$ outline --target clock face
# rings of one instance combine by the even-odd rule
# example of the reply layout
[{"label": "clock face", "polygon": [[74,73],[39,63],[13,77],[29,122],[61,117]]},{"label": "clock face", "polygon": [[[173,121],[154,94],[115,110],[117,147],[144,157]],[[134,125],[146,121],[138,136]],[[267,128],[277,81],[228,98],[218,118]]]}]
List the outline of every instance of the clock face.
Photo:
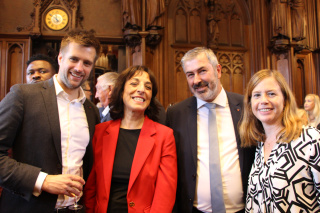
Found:
[{"label": "clock face", "polygon": [[46,14],[45,18],[45,22],[48,27],[53,30],[60,30],[64,28],[68,23],[68,16],[66,12],[64,10],[60,9],[52,9]]}]

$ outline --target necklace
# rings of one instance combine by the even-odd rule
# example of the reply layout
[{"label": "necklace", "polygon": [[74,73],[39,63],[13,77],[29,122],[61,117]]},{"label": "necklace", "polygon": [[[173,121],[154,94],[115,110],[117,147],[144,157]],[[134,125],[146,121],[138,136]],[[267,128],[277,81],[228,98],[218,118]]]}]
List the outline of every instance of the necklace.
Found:
[{"label": "necklace", "polygon": [[264,143],[264,145],[268,148],[270,148],[274,146],[274,145],[278,140],[279,139],[275,138],[271,140],[267,140],[267,138]]}]

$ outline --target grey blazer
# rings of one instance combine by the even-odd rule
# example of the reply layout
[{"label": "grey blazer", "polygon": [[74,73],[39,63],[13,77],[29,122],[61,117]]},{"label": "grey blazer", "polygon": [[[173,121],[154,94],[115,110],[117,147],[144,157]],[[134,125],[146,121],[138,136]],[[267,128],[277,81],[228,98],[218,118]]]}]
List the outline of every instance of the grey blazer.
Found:
[{"label": "grey blazer", "polygon": [[[0,103],[0,185],[4,188],[0,200],[0,212],[48,212],[52,213],[58,196],[43,192],[39,197],[35,197],[32,193],[37,178],[40,171],[53,175],[62,173],[61,138],[58,109],[53,79],[35,84],[28,84],[14,85],[10,91]],[[85,101],[84,107],[89,127],[90,139],[83,161],[84,179],[86,180],[91,170],[93,161],[93,153],[91,140],[94,133],[95,125],[100,123],[98,109],[89,101]],[[12,147],[13,158],[8,157],[7,151]]]},{"label": "grey blazer", "polygon": [[[192,213],[192,209],[195,196],[196,184],[197,162],[197,99],[193,96],[168,108],[167,113],[166,125],[174,130],[174,134],[177,148],[178,168],[178,182],[176,204],[176,212],[183,213]],[[237,126],[241,116],[241,111],[243,104],[243,96],[235,93],[231,93],[227,92],[227,96],[232,117],[233,120],[237,143],[243,187],[244,195],[244,199],[245,199],[247,188],[248,177],[254,158],[255,147],[251,148],[241,148],[240,145],[241,144]]]}]

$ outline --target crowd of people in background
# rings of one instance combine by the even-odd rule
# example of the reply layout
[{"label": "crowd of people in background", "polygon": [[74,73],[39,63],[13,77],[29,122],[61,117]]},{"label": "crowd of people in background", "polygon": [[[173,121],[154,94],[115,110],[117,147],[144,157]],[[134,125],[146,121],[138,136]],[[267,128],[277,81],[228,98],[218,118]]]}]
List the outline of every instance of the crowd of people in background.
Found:
[{"label": "crowd of people in background", "polygon": [[[303,109],[299,109],[288,84],[279,71],[267,69],[258,71],[249,80],[244,96],[226,91],[221,82],[222,68],[212,50],[205,47],[197,47],[188,51],[181,59],[181,65],[186,76],[186,82],[194,96],[168,107],[166,111],[156,97],[158,90],[156,78],[147,66],[132,66],[120,72],[109,72],[99,76],[95,86],[88,79],[100,52],[100,43],[92,31],[76,30],[68,33],[62,40],[57,62],[45,55],[33,55],[27,63],[26,84],[15,85],[0,103],[0,186],[4,188],[0,200],[0,212],[49,212],[135,213],[144,212],[174,213],[285,212],[320,212],[320,159],[319,155],[320,135],[320,97],[314,93],[306,95]],[[99,102],[96,106],[93,102],[93,95]]]}]

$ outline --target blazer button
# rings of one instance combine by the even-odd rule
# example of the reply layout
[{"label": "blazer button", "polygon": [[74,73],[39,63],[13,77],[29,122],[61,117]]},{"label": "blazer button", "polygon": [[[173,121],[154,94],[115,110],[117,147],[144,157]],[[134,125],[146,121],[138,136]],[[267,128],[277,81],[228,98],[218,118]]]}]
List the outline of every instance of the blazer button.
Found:
[{"label": "blazer button", "polygon": [[134,207],[135,205],[135,204],[132,200],[129,204],[130,207]]},{"label": "blazer button", "polygon": [[194,181],[195,179],[196,181],[196,174],[193,174],[192,176]]}]

